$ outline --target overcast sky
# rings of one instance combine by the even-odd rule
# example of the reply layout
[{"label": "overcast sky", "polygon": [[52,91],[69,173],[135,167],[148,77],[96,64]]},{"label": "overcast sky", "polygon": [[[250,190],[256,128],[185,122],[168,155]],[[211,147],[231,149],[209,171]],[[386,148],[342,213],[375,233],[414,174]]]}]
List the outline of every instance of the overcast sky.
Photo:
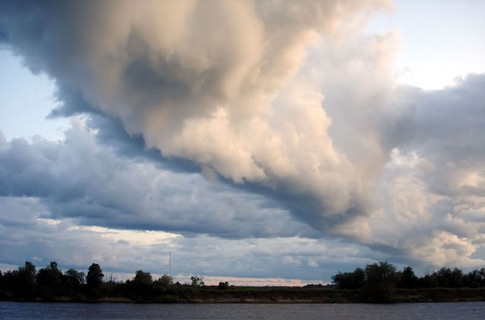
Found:
[{"label": "overcast sky", "polygon": [[172,254],[172,275],[181,282],[193,275],[203,276],[209,284],[221,281],[258,285],[330,282],[333,274],[386,259],[400,268],[410,264],[420,274],[445,266],[472,269],[485,265],[485,5],[482,1],[249,1],[0,1],[0,269],[16,268],[28,260],[40,268],[55,260],[61,268],[86,269],[92,263],[99,263],[105,273],[126,277],[140,269],[158,275],[169,272],[169,258]]}]

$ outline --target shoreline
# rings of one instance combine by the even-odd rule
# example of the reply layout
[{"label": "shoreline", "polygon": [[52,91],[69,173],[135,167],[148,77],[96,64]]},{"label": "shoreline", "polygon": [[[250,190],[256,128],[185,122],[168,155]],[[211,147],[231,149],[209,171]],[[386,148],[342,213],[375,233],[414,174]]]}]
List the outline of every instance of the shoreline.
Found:
[{"label": "shoreline", "polygon": [[[27,302],[78,303],[120,303],[183,304],[247,304],[334,304],[357,303],[369,303],[360,290],[344,290],[332,288],[310,289],[290,287],[292,288],[238,288],[222,290],[215,288],[202,288],[195,290],[188,290],[176,292],[169,292],[156,296],[116,296],[100,295],[96,297],[83,295],[69,296],[51,296],[37,297],[30,299],[16,299],[12,297],[2,297],[0,301]],[[382,303],[425,303],[448,302],[474,302],[485,301],[485,288],[460,288],[456,289],[444,288],[434,288],[430,289],[397,289],[390,300]]]}]

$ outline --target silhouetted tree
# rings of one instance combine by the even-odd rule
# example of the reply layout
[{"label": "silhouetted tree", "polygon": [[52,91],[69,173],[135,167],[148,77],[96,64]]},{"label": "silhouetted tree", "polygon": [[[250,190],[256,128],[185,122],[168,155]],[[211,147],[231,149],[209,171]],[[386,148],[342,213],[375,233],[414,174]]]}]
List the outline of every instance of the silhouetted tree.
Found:
[{"label": "silhouetted tree", "polygon": [[205,283],[203,282],[202,278],[201,278],[197,276],[191,276],[191,286],[196,287],[200,287],[205,285]]},{"label": "silhouetted tree", "polygon": [[451,269],[443,267],[444,268],[442,268],[436,272],[436,276],[438,287],[450,287],[452,275],[451,277],[452,272]]},{"label": "silhouetted tree", "polygon": [[149,272],[145,272],[141,270],[138,270],[135,275],[134,279],[133,280],[136,284],[145,285],[151,285],[152,283],[152,276]]},{"label": "silhouetted tree", "polygon": [[86,278],[86,282],[89,294],[92,295],[96,296],[100,287],[101,286],[104,275],[101,268],[98,264],[94,263],[88,268],[88,273]]},{"label": "silhouetted tree", "polygon": [[19,267],[18,270],[8,271],[2,276],[2,280],[3,290],[8,291],[14,298],[30,299],[34,298],[35,294],[35,283],[36,271],[35,266],[30,262],[26,261],[24,267]]},{"label": "silhouetted tree", "polygon": [[415,274],[411,266],[406,266],[403,270],[401,274],[400,280],[397,287],[410,289],[413,288],[417,288],[419,284],[419,279]]},{"label": "silhouetted tree", "polygon": [[420,278],[419,277],[419,281],[420,287],[427,288],[434,288],[438,286],[437,275],[438,274],[434,273],[432,274],[427,274]]},{"label": "silhouetted tree", "polygon": [[454,268],[451,274],[451,276],[450,283],[452,287],[457,288],[462,287],[463,283],[463,274],[462,270],[458,269],[459,268]]},{"label": "silhouetted tree", "polygon": [[149,272],[145,272],[141,270],[138,270],[135,275],[132,281],[127,281],[126,284],[129,294],[133,299],[137,300],[146,299],[150,297],[154,291],[155,287],[153,284],[152,276]]},{"label": "silhouetted tree", "polygon": [[156,281],[158,286],[166,288],[172,285],[173,283],[173,278],[170,276],[166,274],[163,275],[163,276]]},{"label": "silhouetted tree", "polygon": [[399,276],[394,266],[390,263],[381,261],[381,262],[369,265],[367,265],[365,270],[366,280],[364,287],[364,299],[370,302],[391,302],[394,300],[394,296],[397,284],[399,280]]},{"label": "silhouetted tree", "polygon": [[452,287],[456,288],[462,286],[463,278],[463,274],[461,270],[457,268],[452,269],[444,267],[442,268],[436,272],[436,276],[437,284],[439,287]]},{"label": "silhouetted tree", "polygon": [[19,271],[23,280],[25,285],[30,288],[33,288],[35,284],[36,271],[36,267],[31,262],[27,261],[26,261],[24,267],[19,268]]},{"label": "silhouetted tree", "polygon": [[9,271],[5,272],[2,277],[2,285],[1,289],[6,292],[3,294],[7,296],[11,295],[15,295],[15,287],[17,286],[18,278],[18,270],[13,271],[9,270]]},{"label": "silhouetted tree", "polygon": [[160,295],[167,291],[169,288],[173,286],[173,279],[170,275],[165,274],[164,275],[155,281],[153,283],[152,288],[153,286],[153,291]]},{"label": "silhouetted tree", "polygon": [[41,295],[51,295],[55,294],[59,291],[61,283],[62,276],[62,272],[58,268],[57,262],[53,261],[48,266],[39,270],[36,277],[37,285],[40,291]]},{"label": "silhouetted tree", "polygon": [[356,268],[353,272],[346,272],[344,273],[340,272],[332,277],[333,282],[338,287],[342,289],[358,289],[363,287],[365,280],[365,274],[364,270],[360,268]]},{"label": "silhouetted tree", "polygon": [[85,280],[85,276],[83,272],[79,272],[76,270],[71,268],[64,273],[62,277],[62,285],[76,288],[84,284]]},{"label": "silhouetted tree", "polygon": [[463,285],[474,288],[482,287],[485,286],[485,268],[480,269],[482,270],[474,270],[463,276]]},{"label": "silhouetted tree", "polygon": [[101,268],[98,264],[94,263],[89,267],[86,281],[88,286],[93,287],[98,287],[102,282],[104,275]]},{"label": "silhouetted tree", "polygon": [[27,261],[26,260],[24,267],[20,267],[18,272],[19,280],[18,284],[20,288],[23,292],[24,297],[32,297],[34,294],[35,287],[36,267],[31,262]]}]

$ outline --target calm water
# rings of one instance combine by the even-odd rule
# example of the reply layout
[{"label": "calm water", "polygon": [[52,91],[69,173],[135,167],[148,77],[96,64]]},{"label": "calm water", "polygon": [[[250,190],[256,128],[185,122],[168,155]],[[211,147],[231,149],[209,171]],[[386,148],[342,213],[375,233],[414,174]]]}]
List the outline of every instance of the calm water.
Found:
[{"label": "calm water", "polygon": [[485,302],[455,303],[442,303],[379,305],[357,304],[168,304],[83,304],[61,303],[32,303],[0,302],[0,319],[122,319],[266,319],[356,319],[485,319]]}]

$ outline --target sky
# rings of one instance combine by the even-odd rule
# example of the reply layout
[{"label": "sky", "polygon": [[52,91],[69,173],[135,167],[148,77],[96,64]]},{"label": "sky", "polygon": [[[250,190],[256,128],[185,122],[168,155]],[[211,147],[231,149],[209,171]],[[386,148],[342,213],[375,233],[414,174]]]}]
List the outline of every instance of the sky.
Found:
[{"label": "sky", "polygon": [[298,285],[331,282],[332,275],[384,260],[400,268],[410,265],[421,275],[446,266],[469,270],[485,266],[485,22],[483,1],[312,1],[23,1],[0,0],[0,270],[9,270],[30,261],[41,268],[56,260],[62,269],[86,270],[91,263],[99,263],[105,274],[120,279],[132,278],[138,269],[157,276],[170,272],[178,282],[188,281],[191,275],[202,276],[208,284]]}]

